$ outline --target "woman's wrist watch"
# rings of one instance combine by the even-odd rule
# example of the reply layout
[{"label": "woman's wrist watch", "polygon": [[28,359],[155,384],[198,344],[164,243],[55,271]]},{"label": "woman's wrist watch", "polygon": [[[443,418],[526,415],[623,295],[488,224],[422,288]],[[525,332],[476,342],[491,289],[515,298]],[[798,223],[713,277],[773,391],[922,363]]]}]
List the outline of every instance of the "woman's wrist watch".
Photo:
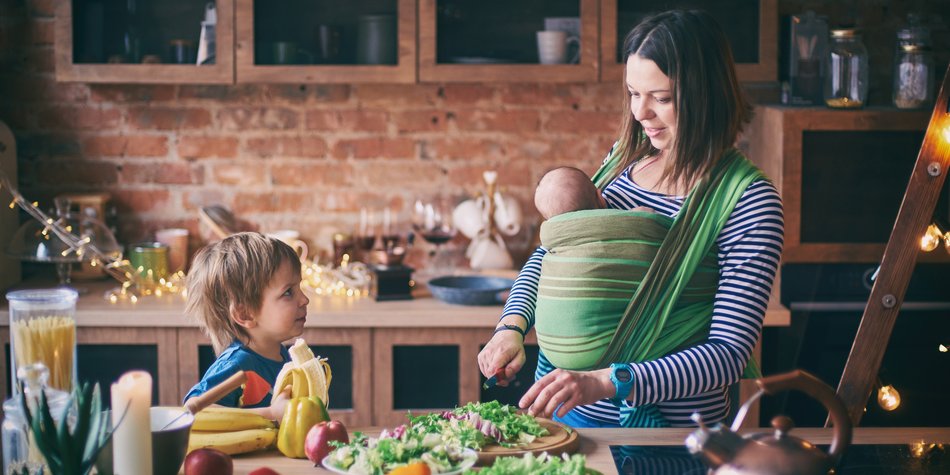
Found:
[{"label": "woman's wrist watch", "polygon": [[623,401],[627,399],[633,388],[633,374],[632,370],[628,364],[619,363],[611,364],[610,379],[615,388],[615,394],[611,401],[620,406]]}]

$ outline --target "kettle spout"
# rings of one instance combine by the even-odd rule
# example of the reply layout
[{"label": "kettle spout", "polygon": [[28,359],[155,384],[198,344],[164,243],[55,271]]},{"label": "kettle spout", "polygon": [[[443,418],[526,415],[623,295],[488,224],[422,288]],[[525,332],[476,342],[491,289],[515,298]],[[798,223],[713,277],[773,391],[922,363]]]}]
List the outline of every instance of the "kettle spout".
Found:
[{"label": "kettle spout", "polygon": [[691,417],[700,427],[686,438],[685,444],[690,453],[700,458],[709,468],[714,469],[731,461],[747,441],[737,434],[722,425],[718,424],[711,428],[705,425],[699,413],[694,413]]}]

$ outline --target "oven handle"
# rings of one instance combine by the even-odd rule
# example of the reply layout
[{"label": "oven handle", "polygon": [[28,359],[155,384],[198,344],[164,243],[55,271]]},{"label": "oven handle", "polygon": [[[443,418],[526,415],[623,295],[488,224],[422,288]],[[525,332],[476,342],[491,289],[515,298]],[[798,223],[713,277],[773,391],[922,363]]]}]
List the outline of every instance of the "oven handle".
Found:
[{"label": "oven handle", "polygon": [[[867,301],[838,301],[834,302],[822,301],[806,301],[802,302],[791,302],[788,308],[792,311],[835,312],[846,312],[863,311],[867,305]],[[909,302],[904,302],[901,306],[900,311],[943,311],[950,310],[950,302],[920,301],[913,301]]]}]

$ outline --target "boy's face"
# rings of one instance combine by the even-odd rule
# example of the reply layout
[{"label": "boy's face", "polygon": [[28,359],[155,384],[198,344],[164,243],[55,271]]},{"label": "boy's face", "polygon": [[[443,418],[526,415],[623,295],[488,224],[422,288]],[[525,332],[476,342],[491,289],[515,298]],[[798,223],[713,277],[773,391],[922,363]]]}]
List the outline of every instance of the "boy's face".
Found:
[{"label": "boy's face", "polygon": [[294,270],[290,263],[285,261],[279,267],[262,295],[262,305],[260,311],[252,317],[257,324],[247,330],[255,345],[275,345],[301,335],[304,327],[309,299],[300,288],[301,278],[300,273]]}]

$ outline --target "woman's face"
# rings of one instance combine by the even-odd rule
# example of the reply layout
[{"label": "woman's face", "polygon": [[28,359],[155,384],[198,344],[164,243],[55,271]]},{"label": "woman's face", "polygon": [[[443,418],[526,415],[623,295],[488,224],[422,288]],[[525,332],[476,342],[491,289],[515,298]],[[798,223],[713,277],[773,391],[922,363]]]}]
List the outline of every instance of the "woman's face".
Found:
[{"label": "woman's face", "polygon": [[630,98],[630,108],[634,118],[640,123],[652,144],[656,149],[665,152],[670,150],[676,136],[676,113],[672,98],[672,84],[670,80],[652,60],[642,58],[634,54],[629,57],[626,64],[626,85]]}]

